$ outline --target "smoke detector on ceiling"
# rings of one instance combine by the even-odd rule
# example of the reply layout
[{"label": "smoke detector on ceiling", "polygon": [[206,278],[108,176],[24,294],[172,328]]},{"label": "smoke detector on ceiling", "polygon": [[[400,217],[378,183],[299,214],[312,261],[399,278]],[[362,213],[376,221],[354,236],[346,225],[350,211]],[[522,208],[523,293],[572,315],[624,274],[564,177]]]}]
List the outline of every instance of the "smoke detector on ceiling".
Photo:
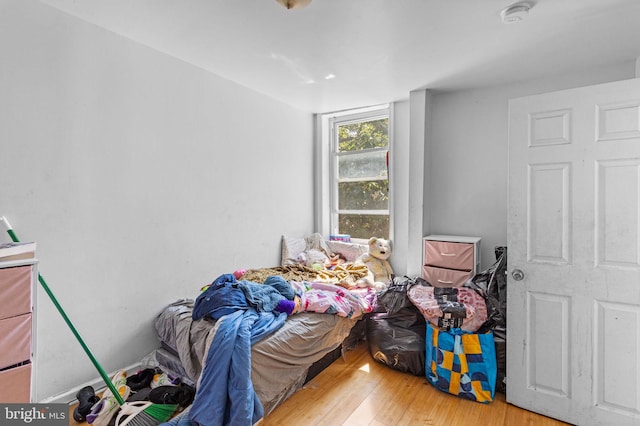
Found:
[{"label": "smoke detector on ceiling", "polygon": [[527,1],[523,1],[511,5],[501,11],[501,16],[503,23],[516,23],[521,21],[525,19],[528,15],[530,9],[534,6],[534,2]]},{"label": "smoke detector on ceiling", "polygon": [[301,8],[305,7],[312,1],[310,0],[276,0],[277,2],[288,9]]}]

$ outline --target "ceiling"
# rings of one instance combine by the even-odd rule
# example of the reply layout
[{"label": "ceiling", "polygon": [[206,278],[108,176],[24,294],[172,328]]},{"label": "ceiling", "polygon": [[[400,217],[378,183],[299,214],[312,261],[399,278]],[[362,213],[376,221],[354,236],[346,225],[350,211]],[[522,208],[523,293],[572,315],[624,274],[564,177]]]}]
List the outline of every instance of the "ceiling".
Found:
[{"label": "ceiling", "polygon": [[517,0],[313,0],[307,8],[287,10],[273,0],[40,0],[46,4],[301,109],[313,112],[328,112],[407,99],[410,91],[417,89],[454,90],[516,82],[637,59],[640,55],[640,0],[538,0],[525,21],[504,25],[499,12]]}]

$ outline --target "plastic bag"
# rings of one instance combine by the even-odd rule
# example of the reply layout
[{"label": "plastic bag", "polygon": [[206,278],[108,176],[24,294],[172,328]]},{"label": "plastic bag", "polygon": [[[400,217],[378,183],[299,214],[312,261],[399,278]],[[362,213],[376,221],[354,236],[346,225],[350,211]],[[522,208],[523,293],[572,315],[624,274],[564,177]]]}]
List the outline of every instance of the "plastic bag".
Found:
[{"label": "plastic bag", "polygon": [[469,333],[459,329],[442,331],[428,323],[426,335],[426,379],[439,390],[470,400],[483,403],[493,402],[495,391],[497,366],[496,365],[496,350],[494,342],[493,333]]},{"label": "plastic bag", "polygon": [[386,289],[377,293],[377,301],[378,305],[382,305],[386,312],[392,314],[397,312],[404,308],[414,306],[408,297],[407,293],[410,288],[416,284],[427,285],[426,281],[421,278],[417,278],[413,279],[406,276],[402,277],[394,277]]},{"label": "plastic bag", "polygon": [[506,393],[506,359],[507,355],[506,342],[506,327],[496,326],[492,331],[494,335],[494,339],[496,351],[497,374],[496,385],[496,391],[503,393]]},{"label": "plastic bag", "polygon": [[464,285],[468,287],[481,290],[485,295],[488,313],[488,320],[485,325],[479,332],[481,332],[492,329],[497,326],[506,327],[507,315],[507,308],[506,304],[507,300],[506,276],[507,260],[507,247],[495,247],[496,262],[487,269],[477,274]]},{"label": "plastic bag", "polygon": [[477,289],[464,287],[448,288],[425,286],[413,286],[408,293],[409,298],[422,314],[426,320],[443,330],[448,330],[452,328],[461,328],[466,331],[475,332],[484,325],[487,319],[487,310],[484,292]]},{"label": "plastic bag", "polygon": [[369,314],[366,318],[366,338],[370,353],[375,360],[395,370],[406,372],[419,376],[423,376],[425,372],[425,343],[426,327],[424,318],[414,306],[408,306],[394,313],[388,313],[382,312]]},{"label": "plastic bag", "polygon": [[506,338],[507,316],[507,279],[506,275],[507,265],[507,247],[501,246],[495,248],[495,252],[496,260],[494,264],[484,271],[480,272],[465,284],[465,286],[481,290],[485,295],[488,314],[488,319],[478,331],[480,334],[488,331],[493,331],[496,350],[497,370],[496,391],[506,393]]}]

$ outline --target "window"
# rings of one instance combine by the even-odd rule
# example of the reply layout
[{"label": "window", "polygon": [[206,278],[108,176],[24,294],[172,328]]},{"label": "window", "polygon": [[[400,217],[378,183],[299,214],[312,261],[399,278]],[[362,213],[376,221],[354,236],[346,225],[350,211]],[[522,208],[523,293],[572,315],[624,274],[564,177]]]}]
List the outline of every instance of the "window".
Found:
[{"label": "window", "polygon": [[331,187],[331,215],[330,224],[331,232],[337,234],[348,234],[354,239],[367,239],[373,236],[390,239],[389,177],[388,168],[389,136],[389,109],[385,108],[358,114],[335,116],[329,119],[331,151],[330,171]]}]

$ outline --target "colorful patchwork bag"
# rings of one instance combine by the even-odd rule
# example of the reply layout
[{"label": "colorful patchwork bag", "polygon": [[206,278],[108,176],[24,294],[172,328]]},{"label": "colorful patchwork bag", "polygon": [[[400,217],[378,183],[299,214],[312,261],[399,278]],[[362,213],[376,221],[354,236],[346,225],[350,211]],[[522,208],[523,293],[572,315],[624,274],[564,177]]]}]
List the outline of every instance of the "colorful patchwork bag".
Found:
[{"label": "colorful patchwork bag", "polygon": [[494,397],[496,384],[497,366],[494,338],[491,332],[483,334],[470,333],[457,328],[446,331],[440,330],[427,322],[426,341],[425,371],[427,380],[439,390],[467,399],[479,402],[486,403],[493,401]]}]

